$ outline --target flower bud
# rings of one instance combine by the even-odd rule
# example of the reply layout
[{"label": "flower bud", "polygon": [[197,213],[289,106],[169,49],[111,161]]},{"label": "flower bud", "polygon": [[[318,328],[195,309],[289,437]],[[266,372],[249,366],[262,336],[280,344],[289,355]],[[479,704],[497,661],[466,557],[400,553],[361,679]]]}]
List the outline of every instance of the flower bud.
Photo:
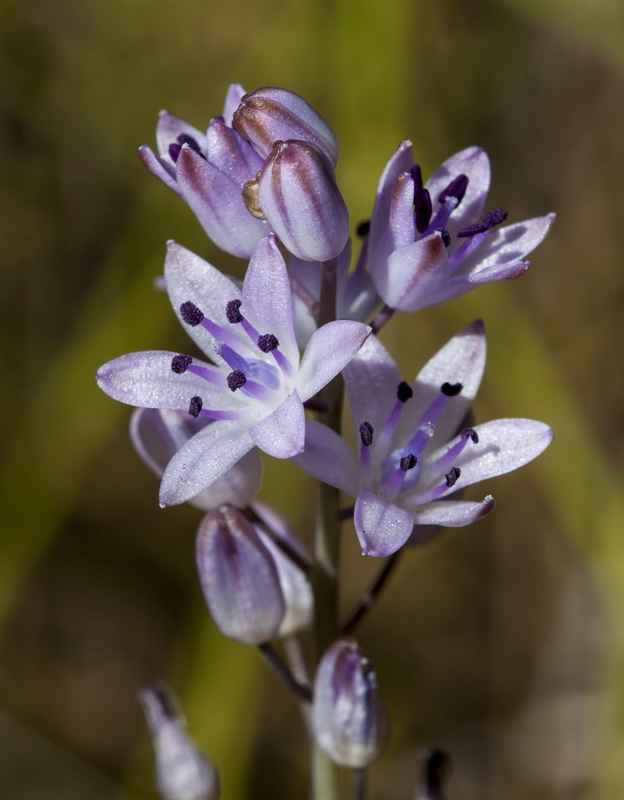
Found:
[{"label": "flower bud", "polygon": [[197,562],[202,590],[213,620],[223,634],[243,644],[256,645],[269,641],[276,636],[286,610],[285,603],[277,569],[273,558],[248,519],[239,511],[231,506],[223,506],[219,509],[207,515],[200,525],[197,538]]},{"label": "flower bud", "polygon": [[376,677],[371,663],[361,652],[354,640],[339,640],[327,652],[319,665],[314,688],[313,727],[318,743],[337,764],[355,769],[366,767],[379,756],[387,741],[389,733],[389,722],[386,710],[378,699]]},{"label": "flower bud", "polygon": [[152,737],[155,755],[155,770],[158,791],[165,800],[217,800],[220,794],[219,777],[215,767],[197,748],[186,733],[184,720],[178,710],[175,699],[165,684],[157,683],[139,693],[139,697]]},{"label": "flower bud", "polygon": [[349,225],[347,209],[336,183],[333,170],[325,155],[304,141],[289,140],[276,142],[258,178],[258,197],[259,205],[270,224],[288,250],[296,256],[307,261],[326,261],[339,255],[345,246],[349,237]]},{"label": "flower bud", "polygon": [[233,116],[233,124],[239,134],[251,142],[258,153],[264,158],[268,156],[275,142],[279,140],[295,139],[307,142],[325,154],[334,167],[338,157],[338,146],[336,138],[330,127],[303,98],[285,89],[270,87],[264,87],[251,92],[245,95]]}]

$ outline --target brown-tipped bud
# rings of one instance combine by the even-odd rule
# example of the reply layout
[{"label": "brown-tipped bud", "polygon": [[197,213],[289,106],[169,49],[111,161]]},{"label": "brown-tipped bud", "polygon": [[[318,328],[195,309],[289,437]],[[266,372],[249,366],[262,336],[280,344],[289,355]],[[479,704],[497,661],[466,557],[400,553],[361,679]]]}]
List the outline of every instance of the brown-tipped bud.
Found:
[{"label": "brown-tipped bud", "polygon": [[297,257],[309,261],[325,261],[337,257],[343,250],[349,237],[349,223],[347,209],[337,185],[332,167],[324,154],[306,142],[291,140],[276,142],[259,176],[258,197],[260,206],[271,226],[288,250]]},{"label": "brown-tipped bud", "polygon": [[165,800],[216,800],[220,796],[219,777],[215,766],[200,752],[186,733],[186,727],[174,696],[164,684],[156,683],[141,692],[139,696],[152,738],[155,756],[155,771],[158,791]]},{"label": "brown-tipped bud", "polygon": [[378,698],[376,677],[371,663],[362,653],[354,640],[339,640],[327,651],[319,666],[314,687],[313,721],[314,731],[318,743],[337,764],[359,770],[368,765],[377,758],[385,746],[389,735],[389,722],[386,710]]},{"label": "brown-tipped bud", "polygon": [[308,142],[326,155],[332,165],[335,166],[338,158],[338,146],[336,138],[330,127],[303,98],[288,90],[272,87],[264,87],[251,92],[245,95],[233,116],[233,124],[240,135],[251,142],[255,149],[263,158],[267,157],[276,141],[292,139]]},{"label": "brown-tipped bud", "polygon": [[273,558],[252,525],[243,514],[232,506],[222,506],[219,510],[208,514],[201,523],[197,538],[197,562],[202,590],[213,620],[223,634],[243,644],[256,645],[266,642],[275,637],[285,614],[286,607],[277,569]]}]

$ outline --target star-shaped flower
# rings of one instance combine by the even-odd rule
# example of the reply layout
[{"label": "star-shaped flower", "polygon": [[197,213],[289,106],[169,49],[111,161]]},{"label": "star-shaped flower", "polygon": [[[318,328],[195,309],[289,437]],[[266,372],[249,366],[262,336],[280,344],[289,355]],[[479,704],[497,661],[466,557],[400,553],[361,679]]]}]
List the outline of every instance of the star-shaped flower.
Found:
[{"label": "star-shaped flower", "polygon": [[175,243],[169,245],[165,265],[166,286],[174,309],[199,347],[216,363],[210,364],[187,355],[160,351],[134,353],[118,358],[99,369],[97,379],[100,388],[115,399],[138,407],[188,410],[193,417],[204,416],[217,421],[195,434],[172,458],[163,476],[160,494],[161,505],[174,505],[190,499],[218,479],[255,445],[276,458],[289,458],[303,451],[305,433],[304,402],[311,398],[346,366],[370,334],[370,327],[356,321],[338,320],[323,326],[314,333],[300,358],[293,329],[291,290],[285,264],[272,234],[256,245],[241,289],[208,263]]},{"label": "star-shaped flower", "polygon": [[467,428],[466,420],[482,376],[485,363],[486,344],[482,321],[476,321],[450,340],[426,365],[411,386],[401,380],[395,363],[376,337],[371,337],[343,373],[356,426],[359,459],[344,440],[319,422],[307,421],[306,450],[294,459],[307,472],[355,498],[354,523],[364,555],[383,556],[391,555],[409,540],[415,525],[465,526],[489,514],[496,505],[490,494],[481,502],[453,499],[451,495],[469,485],[519,468],[540,454],[552,440],[552,430],[544,423],[523,419],[501,419]]},{"label": "star-shaped flower", "polygon": [[487,154],[480,147],[471,147],[457,153],[445,161],[424,185],[420,168],[414,161],[410,141],[403,141],[387,164],[379,183],[369,234],[369,268],[377,291],[389,307],[402,311],[414,311],[455,298],[486,282],[520,277],[530,265],[524,258],[544,240],[555,217],[551,214],[498,228],[508,215],[504,209],[494,208],[482,214],[490,183],[490,166]]}]

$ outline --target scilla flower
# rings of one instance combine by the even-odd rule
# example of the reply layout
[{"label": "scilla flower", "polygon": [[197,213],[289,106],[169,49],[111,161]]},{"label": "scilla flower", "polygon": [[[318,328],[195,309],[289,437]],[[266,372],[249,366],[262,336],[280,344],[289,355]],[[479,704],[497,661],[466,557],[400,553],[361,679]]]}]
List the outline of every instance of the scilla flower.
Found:
[{"label": "scilla flower", "polygon": [[241,289],[212,266],[178,245],[170,243],[164,268],[167,288],[174,309],[194,340],[216,363],[210,364],[184,354],[154,351],[125,355],[101,367],[96,378],[101,389],[117,400],[140,407],[186,410],[191,416],[215,419],[215,423],[197,432],[172,458],[163,476],[160,494],[161,505],[173,505],[189,500],[222,476],[255,445],[276,458],[289,458],[303,451],[305,435],[304,402],[312,397],[346,366],[370,334],[369,326],[345,319],[328,323],[314,333],[300,358],[293,329],[291,290],[284,261],[272,235],[262,240],[255,249]]},{"label": "scilla flower", "polygon": [[544,423],[523,419],[502,419],[466,428],[464,424],[483,375],[486,347],[482,322],[476,321],[454,337],[429,361],[411,386],[401,380],[394,361],[376,338],[372,337],[343,373],[357,430],[360,457],[356,457],[345,441],[320,423],[307,421],[306,451],[294,460],[312,475],[356,498],[353,518],[363,554],[383,557],[392,554],[408,541],[415,525],[465,526],[491,513],[496,503],[490,494],[481,502],[454,499],[452,495],[470,484],[512,471],[536,458],[552,440],[552,431]]},{"label": "scilla flower", "polygon": [[420,167],[414,163],[411,142],[403,141],[387,165],[380,180],[370,226],[369,243],[369,267],[376,290],[389,307],[402,311],[414,311],[455,298],[486,282],[520,277],[530,265],[524,258],[544,240],[554,218],[551,214],[500,228],[508,214],[503,209],[493,208],[482,214],[490,183],[490,168],[488,156],[480,147],[470,147],[452,156],[440,166],[427,183],[423,184]]}]

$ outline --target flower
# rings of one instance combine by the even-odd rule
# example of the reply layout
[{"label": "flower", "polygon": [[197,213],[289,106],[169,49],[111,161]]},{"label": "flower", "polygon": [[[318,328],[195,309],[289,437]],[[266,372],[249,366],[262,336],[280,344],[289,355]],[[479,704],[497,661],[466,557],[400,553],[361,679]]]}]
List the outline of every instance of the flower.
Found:
[{"label": "flower", "polygon": [[497,207],[482,214],[490,182],[489,158],[481,148],[471,147],[457,153],[444,162],[424,186],[420,168],[414,161],[410,141],[403,141],[389,161],[380,180],[370,225],[369,244],[369,267],[377,291],[389,307],[402,311],[414,311],[455,298],[486,282],[519,277],[528,269],[529,262],[522,259],[543,241],[554,219],[553,213],[498,229],[508,213]]},{"label": "flower", "polygon": [[341,437],[316,421],[306,422],[306,448],[294,460],[309,473],[355,498],[354,521],[363,554],[382,557],[394,553],[411,538],[418,541],[415,525],[465,526],[491,513],[496,503],[490,494],[481,502],[452,499],[452,495],[470,484],[512,471],[534,459],[552,442],[552,430],[544,423],[523,419],[501,419],[467,428],[465,421],[484,372],[486,346],[483,325],[478,319],[449,341],[426,365],[411,386],[401,380],[394,361],[376,338],[371,337],[343,373],[354,418],[359,444],[359,459]]},{"label": "flower", "polygon": [[220,795],[220,785],[219,776],[214,764],[201,753],[186,733],[186,726],[175,699],[168,687],[159,682],[141,691],[139,697],[150,731],[154,748],[156,780],[159,793],[166,800],[216,800]]},{"label": "flower", "polygon": [[365,657],[354,640],[344,639],[336,642],[325,654],[319,665],[314,686],[314,701],[312,715],[314,733],[319,744],[337,764],[355,769],[363,769],[377,758],[387,743],[390,728],[387,712],[378,697],[376,676],[370,660]]},{"label": "flower", "polygon": [[241,289],[209,264],[175,243],[170,243],[165,263],[166,285],[172,305],[197,344],[216,362],[214,366],[184,354],[156,351],[127,354],[103,366],[97,373],[98,386],[113,398],[138,407],[186,410],[194,417],[206,417],[217,421],[196,433],[171,459],[161,482],[160,501],[163,506],[182,503],[210,486],[255,446],[276,457],[285,459],[303,451],[305,432],[303,403],[312,397],[345,367],[370,334],[370,328],[359,322],[340,320],[328,323],[314,332],[300,359],[293,328],[291,291],[285,264],[273,235],[261,240],[254,251]]}]

